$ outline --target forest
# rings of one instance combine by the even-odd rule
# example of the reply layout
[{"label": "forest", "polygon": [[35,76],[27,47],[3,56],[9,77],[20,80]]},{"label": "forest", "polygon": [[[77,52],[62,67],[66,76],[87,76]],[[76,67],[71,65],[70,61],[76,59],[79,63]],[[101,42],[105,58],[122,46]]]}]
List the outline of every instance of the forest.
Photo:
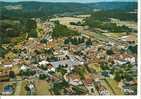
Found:
[{"label": "forest", "polygon": [[133,21],[137,22],[137,14],[135,13],[130,13],[126,11],[108,10],[110,11],[99,11],[91,14],[91,17],[90,17],[86,19],[85,20],[85,25],[87,25],[91,28],[99,28],[104,30],[108,30],[110,32],[118,32],[116,33],[121,32],[131,32],[134,31],[130,28],[124,25],[120,26],[119,27],[116,23],[112,23],[111,20],[111,18],[118,19],[122,21]]}]

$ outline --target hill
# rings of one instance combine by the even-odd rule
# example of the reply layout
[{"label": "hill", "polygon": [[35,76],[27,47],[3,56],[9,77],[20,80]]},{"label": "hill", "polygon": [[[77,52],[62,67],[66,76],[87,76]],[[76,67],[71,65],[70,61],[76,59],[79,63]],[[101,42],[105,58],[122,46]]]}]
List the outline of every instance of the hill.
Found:
[{"label": "hill", "polygon": [[38,17],[46,17],[51,16],[55,14],[61,14],[68,13],[66,14],[79,13],[89,13],[93,11],[100,10],[114,10],[118,9],[120,12],[120,10],[133,11],[136,9],[137,9],[137,2],[108,2],[90,3],[57,3],[39,2],[17,2],[13,3],[9,2],[0,2],[0,4],[1,18],[10,17],[16,18],[19,17],[25,17],[29,18]]}]

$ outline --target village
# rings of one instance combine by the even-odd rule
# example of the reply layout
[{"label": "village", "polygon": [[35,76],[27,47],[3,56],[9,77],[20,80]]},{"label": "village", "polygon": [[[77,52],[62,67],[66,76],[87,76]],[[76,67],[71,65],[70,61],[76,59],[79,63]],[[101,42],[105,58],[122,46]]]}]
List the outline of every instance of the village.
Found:
[{"label": "village", "polygon": [[[65,23],[61,21],[62,16],[60,19],[53,19],[42,22],[38,19],[36,19],[38,28],[38,38],[29,38],[25,40],[14,46],[3,46],[10,49],[9,53],[6,54],[4,58],[0,58],[0,94],[3,95],[135,95],[137,92],[136,85],[137,87],[137,43],[137,39],[136,35],[125,35],[117,37],[110,36],[105,33],[101,34],[102,40],[99,36],[101,35],[92,32],[87,29],[86,26],[78,26],[70,25],[71,18],[69,20],[69,17],[62,19]],[[59,20],[60,23],[67,26],[72,29],[81,32],[81,34],[77,36],[67,37],[63,37],[55,39],[51,36],[54,26],[54,21]],[[76,21],[81,21],[83,20],[77,18],[84,18],[90,16],[79,16],[73,17],[79,20]]]}]

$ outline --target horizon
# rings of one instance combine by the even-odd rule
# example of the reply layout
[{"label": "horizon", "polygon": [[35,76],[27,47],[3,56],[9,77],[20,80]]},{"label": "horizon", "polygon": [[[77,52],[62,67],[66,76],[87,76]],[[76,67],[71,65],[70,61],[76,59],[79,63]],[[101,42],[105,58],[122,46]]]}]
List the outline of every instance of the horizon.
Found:
[{"label": "horizon", "polygon": [[55,2],[57,3],[61,2],[59,3],[64,3],[68,2],[69,4],[69,2],[74,3],[90,3],[103,2],[138,2],[138,0],[82,0],[84,1],[80,0],[52,0],[54,1],[50,0],[0,0],[0,1],[5,2],[50,2],[55,3]]}]

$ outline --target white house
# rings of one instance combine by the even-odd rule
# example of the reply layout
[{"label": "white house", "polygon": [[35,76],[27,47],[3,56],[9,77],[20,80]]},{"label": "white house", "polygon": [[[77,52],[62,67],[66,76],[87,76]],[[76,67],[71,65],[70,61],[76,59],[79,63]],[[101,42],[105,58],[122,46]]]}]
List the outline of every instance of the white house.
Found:
[{"label": "white house", "polygon": [[38,63],[40,64],[38,65],[45,65],[50,63],[47,61],[42,61]]}]

